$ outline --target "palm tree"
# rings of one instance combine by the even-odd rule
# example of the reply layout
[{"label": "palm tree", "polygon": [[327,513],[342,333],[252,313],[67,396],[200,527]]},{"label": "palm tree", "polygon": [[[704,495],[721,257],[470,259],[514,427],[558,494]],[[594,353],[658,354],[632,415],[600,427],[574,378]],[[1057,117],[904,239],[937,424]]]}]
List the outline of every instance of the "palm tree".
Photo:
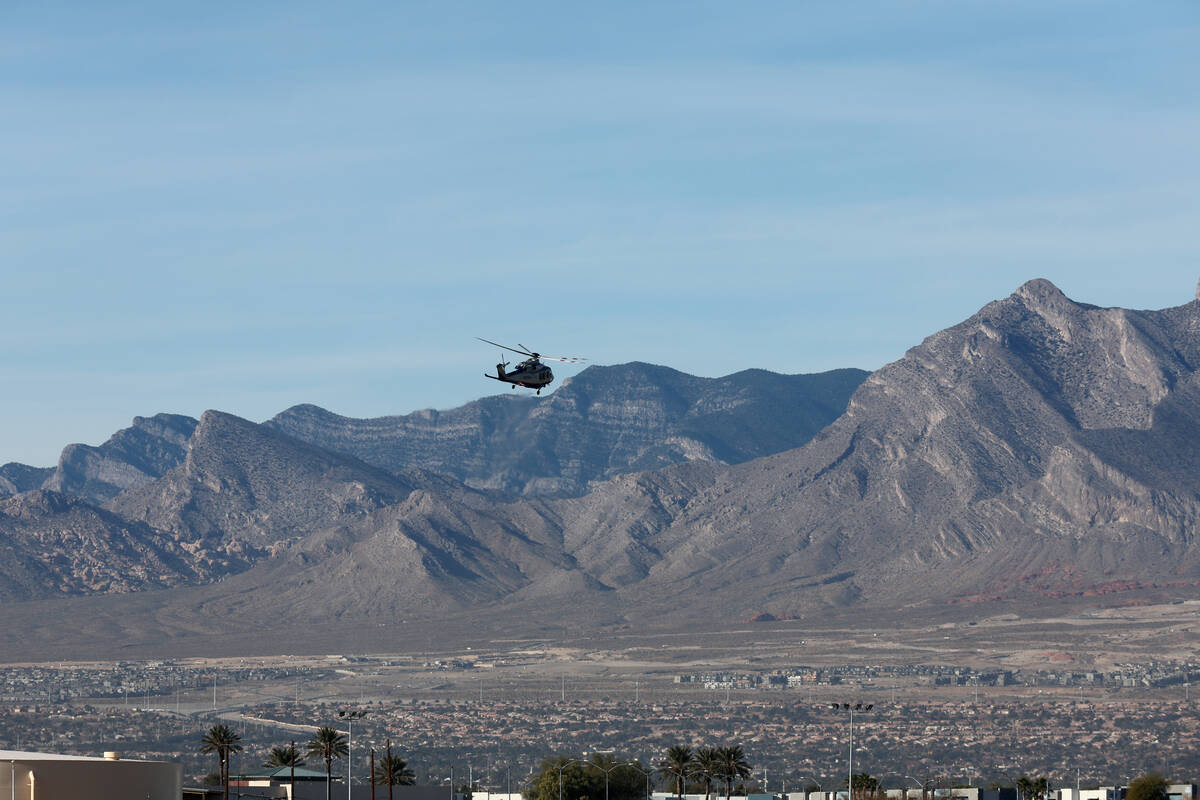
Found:
[{"label": "palm tree", "polygon": [[408,767],[404,758],[398,755],[385,756],[375,762],[375,768],[372,780],[375,785],[386,785],[390,786],[403,785],[413,785],[415,781],[415,773]]},{"label": "palm tree", "polygon": [[704,782],[705,788],[705,800],[710,800],[713,779],[721,773],[721,761],[716,748],[700,748],[697,752],[694,759],[694,769]]},{"label": "palm tree", "polygon": [[667,748],[665,757],[659,764],[660,769],[673,775],[675,780],[676,795],[682,799],[685,788],[685,774],[693,767],[693,752],[691,748],[683,745],[674,745]]},{"label": "palm tree", "polygon": [[877,793],[879,786],[879,781],[866,772],[853,773],[851,784],[851,788],[852,796],[865,797],[872,797]]},{"label": "palm tree", "polygon": [[724,746],[717,748],[716,752],[719,765],[719,773],[724,779],[726,783],[726,800],[730,800],[732,793],[732,787],[734,780],[739,779],[745,780],[751,776],[751,767],[745,756],[741,746]]},{"label": "palm tree", "polygon": [[272,767],[283,767],[304,766],[305,762],[297,748],[293,744],[286,747],[272,747],[269,753],[268,759],[263,766]]},{"label": "palm tree", "polygon": [[231,754],[242,751],[239,735],[222,722],[214,725],[206,732],[201,741],[200,753],[216,753],[219,761],[219,774],[224,790],[224,799],[228,800],[229,792],[229,763]]},{"label": "palm tree", "polygon": [[331,800],[331,786],[332,762],[348,754],[348,747],[346,739],[335,728],[324,726],[319,728],[307,744],[307,756],[323,759],[326,765],[327,781],[327,800]]},{"label": "palm tree", "polygon": [[1022,775],[1016,779],[1016,784],[1021,800],[1039,800],[1048,794],[1048,779],[1044,777],[1033,779],[1025,775]]}]

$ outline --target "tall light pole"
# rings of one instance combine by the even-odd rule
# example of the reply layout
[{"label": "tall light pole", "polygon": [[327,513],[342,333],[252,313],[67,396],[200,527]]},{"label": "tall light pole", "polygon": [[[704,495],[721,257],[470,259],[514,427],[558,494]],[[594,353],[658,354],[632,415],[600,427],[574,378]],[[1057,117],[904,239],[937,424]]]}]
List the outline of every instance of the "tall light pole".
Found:
[{"label": "tall light pole", "polygon": [[646,782],[646,800],[650,800],[652,794],[651,787],[650,776],[654,773],[660,771],[653,768],[648,770],[643,768],[640,763],[634,762],[626,762],[625,766],[627,766],[640,772],[645,776]]},{"label": "tall light pole", "polygon": [[[813,778],[802,775],[800,777],[802,781],[809,781],[818,786],[818,789],[823,793],[823,786],[820,782]],[[808,800],[809,793],[806,784],[802,784],[802,789],[805,800]]]},{"label": "tall light pole", "polygon": [[864,704],[860,702],[853,704],[848,703],[831,703],[830,708],[836,710],[840,709],[849,711],[849,767],[848,782],[847,786],[848,790],[848,800],[853,800],[853,723],[855,711],[864,712],[869,711],[873,708],[873,704]]},{"label": "tall light pole", "polygon": [[[343,709],[338,712],[339,718],[346,718],[348,725],[347,758],[347,800],[352,800],[352,736],[353,720],[363,718],[367,716],[368,712],[363,710],[349,711]],[[373,782],[373,775],[371,779]]]},{"label": "tall light pole", "polygon": [[594,762],[588,762],[587,766],[603,772],[605,776],[605,800],[609,800],[609,791],[610,775],[612,771],[619,768],[628,766],[627,762],[618,762],[613,764],[606,768]]},{"label": "tall light pole", "polygon": [[562,800],[563,792],[562,772],[568,765],[582,762],[576,759],[568,759],[555,766],[558,773],[558,800]]},{"label": "tall light pole", "polygon": [[[924,794],[925,788],[923,783],[915,778],[914,777],[905,775],[904,778],[909,780],[913,780],[918,786],[922,792],[922,800],[924,800]],[[907,787],[905,787],[904,792],[906,800],[907,800]]]},{"label": "tall light pole", "polygon": [[[393,784],[390,775],[393,762],[392,759],[392,751],[390,742],[390,738],[386,738],[386,746],[387,770],[389,776],[388,781],[388,796],[389,800],[393,800]],[[374,776],[372,776],[372,786],[373,784]]]},{"label": "tall light pole", "polygon": [[[889,772],[878,776],[882,784],[882,779],[891,776],[900,777],[902,780],[907,779],[913,780],[919,784],[919,782],[914,778],[900,774],[900,773]],[[904,800],[907,800],[908,794],[908,788],[902,785],[902,789]]]}]

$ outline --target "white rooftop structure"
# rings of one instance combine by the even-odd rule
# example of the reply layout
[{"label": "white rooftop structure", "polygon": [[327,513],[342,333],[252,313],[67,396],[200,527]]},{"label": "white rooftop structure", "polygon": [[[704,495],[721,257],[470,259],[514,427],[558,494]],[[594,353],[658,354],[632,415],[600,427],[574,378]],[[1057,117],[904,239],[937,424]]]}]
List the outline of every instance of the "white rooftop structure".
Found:
[{"label": "white rooftop structure", "polygon": [[101,757],[4,750],[0,750],[0,797],[16,800],[77,800],[82,797],[98,800],[127,800],[133,798],[152,800],[179,800],[182,793],[182,769],[179,764],[167,762],[123,760],[117,752],[106,753]]}]

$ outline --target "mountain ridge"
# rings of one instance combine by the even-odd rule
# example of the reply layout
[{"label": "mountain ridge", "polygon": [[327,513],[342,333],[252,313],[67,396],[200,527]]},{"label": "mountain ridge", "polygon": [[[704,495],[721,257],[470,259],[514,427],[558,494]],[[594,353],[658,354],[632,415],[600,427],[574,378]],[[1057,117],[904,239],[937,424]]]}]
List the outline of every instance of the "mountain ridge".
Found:
[{"label": "mountain ridge", "polygon": [[846,369],[808,375],[782,375],[762,370],[747,370],[719,378],[699,378],[665,367],[634,362],[606,367],[589,367],[545,398],[490,396],[447,411],[421,410],[408,415],[362,419],[344,417],[311,405],[294,406],[265,422],[267,426],[323,447],[353,454],[367,462],[395,472],[414,465],[449,474],[470,486],[530,495],[579,495],[590,485],[621,473],[651,469],[698,458],[735,463],[799,445],[839,415],[851,391],[868,375],[862,370]]},{"label": "mountain ridge", "polygon": [[[865,615],[895,614],[897,609],[970,608],[980,604],[1039,604],[1069,598],[1106,598],[1122,592],[1160,593],[1200,585],[1200,553],[1194,535],[1200,501],[1200,303],[1140,312],[1073,302],[1048,281],[1036,279],[919,344],[857,384],[842,413],[801,445],[735,463],[701,457],[596,480],[585,493],[510,494],[463,484],[443,474],[392,471],[291,436],[274,427],[208,411],[200,421],[183,462],[148,484],[123,490],[105,510],[212,562],[238,560],[217,592],[165,589],[173,618],[200,630],[208,619],[260,620],[296,607],[309,619],[502,619],[515,632],[586,623],[695,626],[707,619],[813,618],[850,609]],[[562,386],[558,405],[493,399],[497,408],[533,419],[511,426],[534,443],[538,412],[558,420],[560,441],[569,441],[574,420],[618,420],[638,412],[636,400],[618,407],[583,383]],[[662,421],[704,417],[704,401],[724,412],[740,403],[761,410],[764,395],[739,396],[733,383],[699,395],[670,375],[657,398],[659,438],[690,433]],[[636,390],[637,365],[609,384]],[[106,601],[105,608],[133,608],[140,600]],[[162,624],[142,616],[142,624],[168,635]],[[640,453],[638,443],[604,453]],[[605,425],[595,425],[595,436],[608,443]],[[528,469],[514,485],[528,487]]]}]

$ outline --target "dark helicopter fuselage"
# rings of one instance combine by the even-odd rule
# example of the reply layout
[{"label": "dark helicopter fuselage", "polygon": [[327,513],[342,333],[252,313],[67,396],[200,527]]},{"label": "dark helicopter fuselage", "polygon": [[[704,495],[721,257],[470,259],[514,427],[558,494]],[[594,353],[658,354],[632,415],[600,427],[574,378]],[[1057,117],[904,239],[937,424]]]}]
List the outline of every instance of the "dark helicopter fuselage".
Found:
[{"label": "dark helicopter fuselage", "polygon": [[527,388],[536,389],[539,394],[541,388],[551,383],[555,379],[552,370],[538,359],[533,358],[520,362],[513,371],[506,371],[506,364],[502,362],[496,365],[497,375],[484,373],[485,377]]}]

